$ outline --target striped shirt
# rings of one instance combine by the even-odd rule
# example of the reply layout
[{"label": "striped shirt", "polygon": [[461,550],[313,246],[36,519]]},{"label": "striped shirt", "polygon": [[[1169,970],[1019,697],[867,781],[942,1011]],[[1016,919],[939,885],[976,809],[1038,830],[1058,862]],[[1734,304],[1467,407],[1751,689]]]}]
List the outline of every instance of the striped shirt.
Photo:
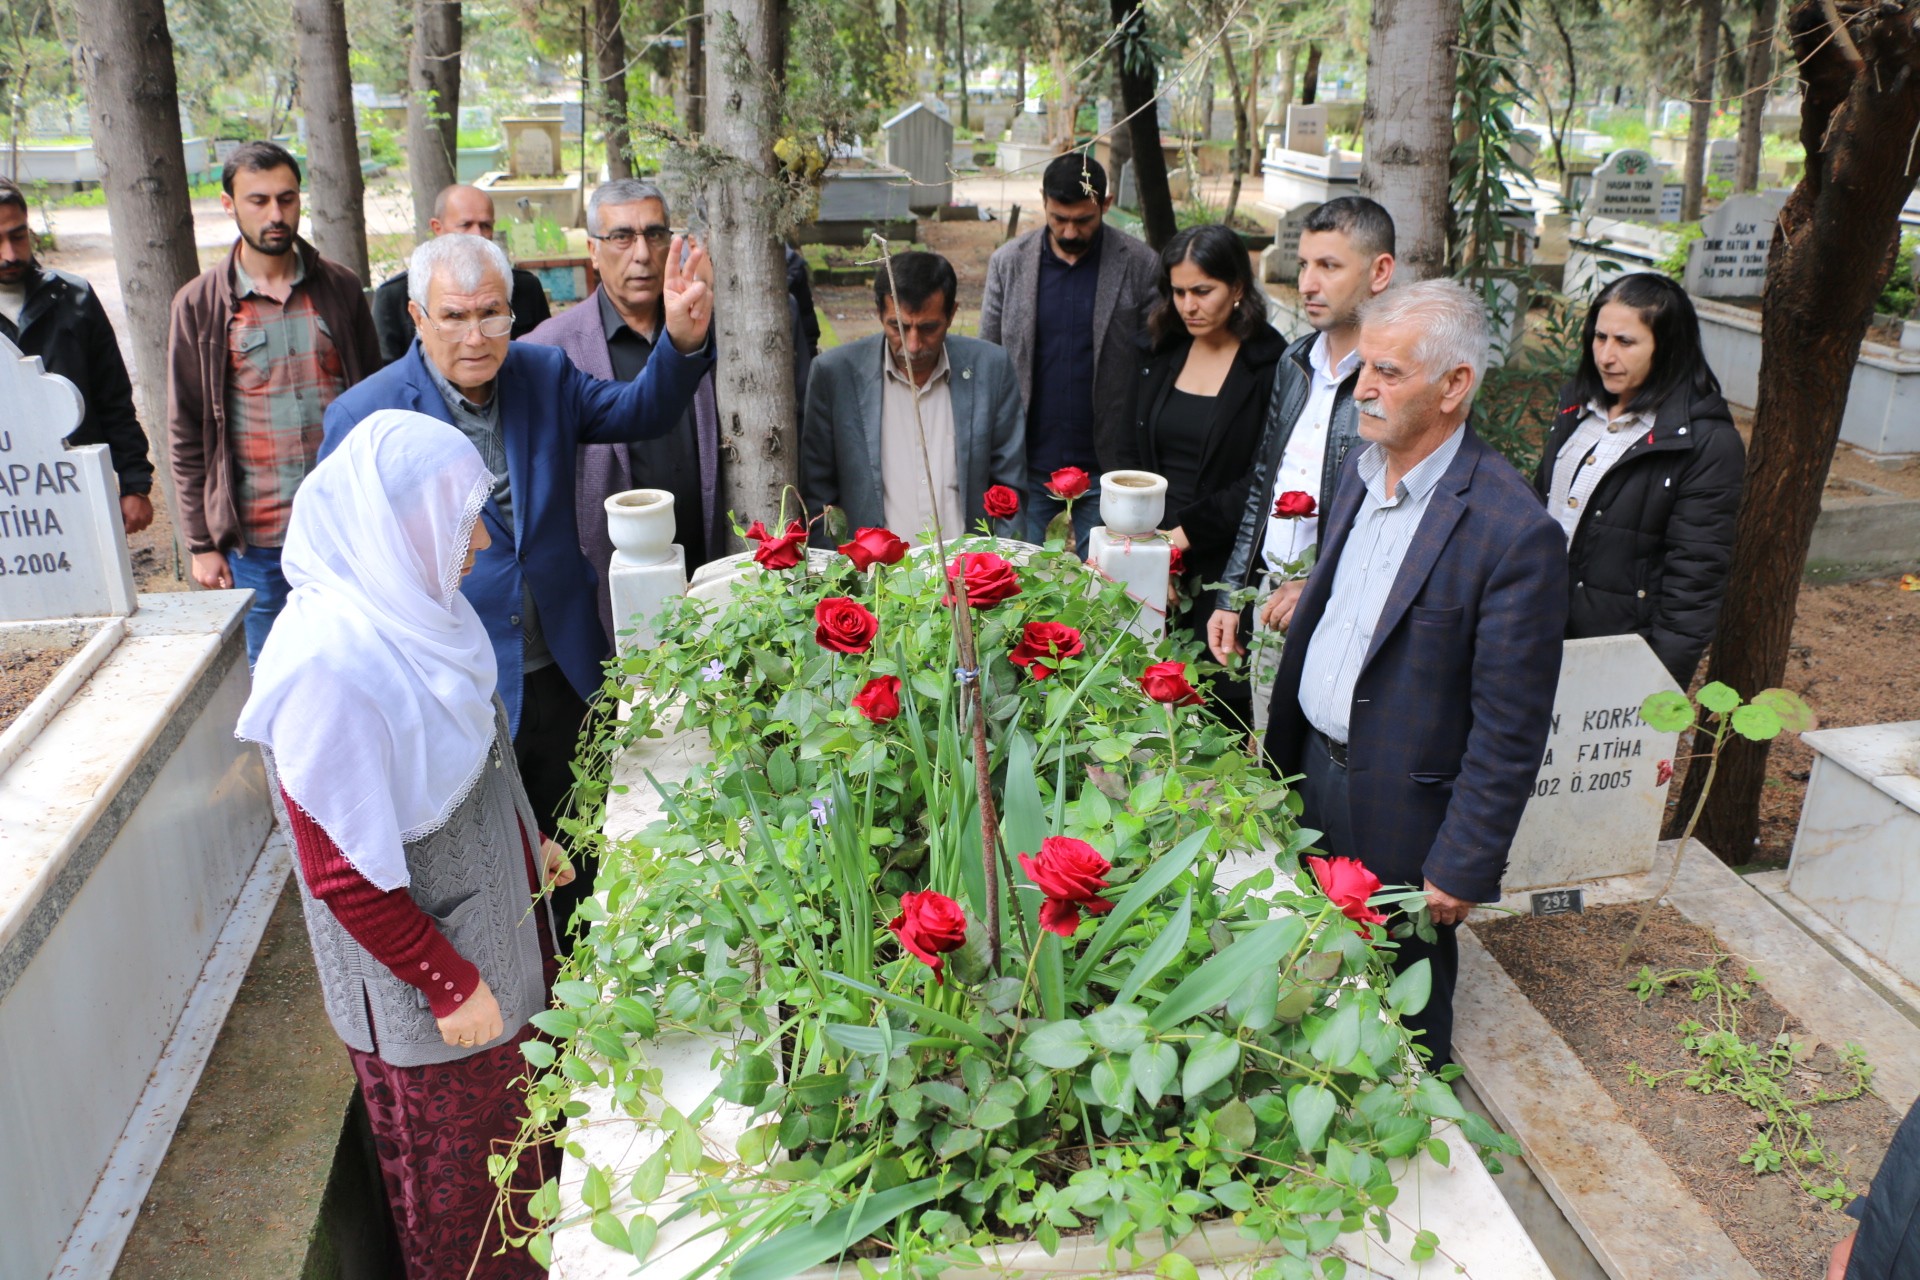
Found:
[{"label": "striped shirt", "polygon": [[1464,433],[1462,425],[1431,454],[1405,474],[1391,496],[1385,490],[1387,459],[1381,444],[1369,444],[1356,463],[1364,491],[1360,506],[1339,556],[1327,605],[1312,635],[1302,664],[1298,700],[1306,719],[1325,737],[1340,744],[1348,741],[1353,695],[1383,610],[1437,484],[1459,451]]},{"label": "striped shirt", "polygon": [[261,293],[236,256],[234,266],[237,299],[228,331],[228,383],[226,420],[235,472],[235,498],[245,544],[268,548],[284,545],[295,492],[315,463],[323,437],[325,408],[345,389],[344,367],[332,337],[304,285],[307,275],[305,259],[296,248],[295,274],[285,303]]}]

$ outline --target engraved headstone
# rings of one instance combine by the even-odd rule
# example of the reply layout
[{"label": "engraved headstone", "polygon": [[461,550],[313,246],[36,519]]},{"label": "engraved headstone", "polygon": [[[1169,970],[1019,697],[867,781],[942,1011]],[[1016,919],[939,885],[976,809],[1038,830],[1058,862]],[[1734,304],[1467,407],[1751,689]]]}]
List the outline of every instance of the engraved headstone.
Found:
[{"label": "engraved headstone", "polygon": [[559,118],[535,117],[509,117],[499,121],[506,135],[508,173],[511,178],[556,176],[560,171],[562,152],[562,122]]},{"label": "engraved headstone", "polygon": [[1047,127],[1045,114],[1036,112],[1023,111],[1016,117],[1011,129],[1011,141],[1018,144],[1042,145],[1047,141]]},{"label": "engraved headstone", "polygon": [[1298,206],[1284,214],[1277,225],[1274,243],[1262,253],[1263,281],[1292,284],[1297,284],[1300,273],[1298,254],[1300,237],[1307,218],[1320,206],[1316,202]]},{"label": "engraved headstone", "polygon": [[1738,160],[1738,142],[1734,139],[1713,139],[1707,144],[1706,175],[1731,183],[1735,180]]},{"label": "engraved headstone", "polygon": [[27,357],[0,336],[0,622],[129,614],[136,608],[134,582],[118,504],[118,484],[104,444],[67,449],[62,441],[78,424],[84,407],[78,389],[65,378],[44,373],[38,357]]},{"label": "engraved headstone", "polygon": [[1103,135],[1107,134],[1113,129],[1116,116],[1113,101],[1109,98],[1100,98],[1096,104],[1096,119],[1097,131]]},{"label": "engraved headstone", "polygon": [[1328,119],[1328,108],[1324,105],[1290,104],[1287,109],[1286,150],[1324,156],[1326,151]]},{"label": "engraved headstone", "polygon": [[1683,286],[1697,298],[1759,298],[1763,292],[1767,260],[1779,207],[1775,200],[1765,195],[1734,195],[1702,221],[1702,237],[1689,245]]},{"label": "engraved headstone", "polygon": [[1622,149],[1611,154],[1593,171],[1583,207],[1585,215],[1634,220],[1655,221],[1660,219],[1663,178],[1652,156],[1644,150]]},{"label": "engraved headstone", "polygon": [[1642,638],[1632,634],[1566,642],[1546,752],[1512,846],[1502,886],[1504,893],[1646,871],[1652,868],[1668,791],[1667,772],[1676,753],[1677,734],[1654,731],[1640,718],[1639,706],[1650,693],[1679,688]]},{"label": "engraved headstone", "polygon": [[1139,206],[1138,185],[1134,162],[1130,159],[1122,163],[1117,188],[1117,203],[1120,208],[1128,210],[1137,210]]},{"label": "engraved headstone", "polygon": [[1680,125],[1690,119],[1691,107],[1686,101],[1668,100],[1662,104],[1660,116],[1661,130],[1665,132],[1672,132]]},{"label": "engraved headstone", "polygon": [[1660,191],[1660,206],[1657,221],[1667,223],[1679,221],[1683,208],[1684,191],[1682,185],[1675,183],[1667,183]]}]

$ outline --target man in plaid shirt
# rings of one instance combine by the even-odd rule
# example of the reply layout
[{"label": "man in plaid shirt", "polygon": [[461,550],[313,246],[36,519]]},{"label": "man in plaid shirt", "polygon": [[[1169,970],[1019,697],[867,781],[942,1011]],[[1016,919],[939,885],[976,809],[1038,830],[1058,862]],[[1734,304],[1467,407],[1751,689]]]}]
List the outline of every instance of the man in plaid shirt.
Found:
[{"label": "man in plaid shirt", "polygon": [[323,258],[298,235],[301,172],[295,159],[277,144],[255,141],[237,149],[224,168],[222,205],[234,216],[241,237],[225,260],[185,286],[174,299],[170,340],[169,429],[173,444],[172,460],[194,580],[205,588],[249,587],[256,594],[246,622],[249,661],[256,658],[288,593],[279,562],[295,492],[319,455],[325,409],[342,391],[380,367],[377,340],[360,280],[351,270]]}]

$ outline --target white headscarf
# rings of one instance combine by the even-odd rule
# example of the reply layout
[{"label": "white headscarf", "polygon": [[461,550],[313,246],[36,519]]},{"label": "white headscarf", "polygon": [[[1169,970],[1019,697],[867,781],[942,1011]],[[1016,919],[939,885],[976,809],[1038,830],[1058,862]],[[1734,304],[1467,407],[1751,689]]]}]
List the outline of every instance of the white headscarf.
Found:
[{"label": "white headscarf", "polygon": [[361,421],[335,452],[313,469],[296,494],[281,565],[292,591],[258,659],[250,697],[239,718],[237,736],[270,747],[285,791],[325,829],[350,863],[376,887],[387,891],[409,883],[403,845],[443,826],[477,780],[495,735],[496,661],[483,624],[459,587],[473,528],[494,481],[472,444],[453,426],[415,412],[382,410]]}]

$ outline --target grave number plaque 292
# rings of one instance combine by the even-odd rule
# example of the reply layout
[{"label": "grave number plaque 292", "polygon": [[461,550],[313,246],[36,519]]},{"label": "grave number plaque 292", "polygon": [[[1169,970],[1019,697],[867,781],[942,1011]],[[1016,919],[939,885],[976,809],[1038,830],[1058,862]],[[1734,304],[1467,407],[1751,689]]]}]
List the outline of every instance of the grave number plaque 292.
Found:
[{"label": "grave number plaque 292", "polygon": [[4,338],[0,338],[0,622],[130,614],[135,608],[134,585],[118,507],[118,487],[104,444],[68,449],[62,443],[79,422],[83,406],[79,391],[67,379],[43,373],[37,357],[26,357]]}]

